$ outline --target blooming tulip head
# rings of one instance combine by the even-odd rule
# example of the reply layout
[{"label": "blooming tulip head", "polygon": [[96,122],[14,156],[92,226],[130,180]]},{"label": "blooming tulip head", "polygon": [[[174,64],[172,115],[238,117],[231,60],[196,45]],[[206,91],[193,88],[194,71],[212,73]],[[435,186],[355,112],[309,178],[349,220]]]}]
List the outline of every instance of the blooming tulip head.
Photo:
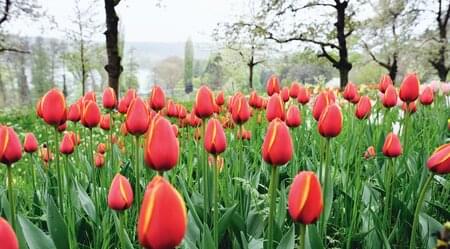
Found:
[{"label": "blooming tulip head", "polygon": [[393,85],[389,85],[385,90],[385,92],[382,99],[383,106],[387,107],[385,108],[390,108],[396,106],[398,99],[397,92],[394,86]]},{"label": "blooming tulip head", "polygon": [[391,132],[387,135],[382,150],[383,154],[388,157],[397,157],[401,155],[402,153],[402,147],[399,139],[398,136]]},{"label": "blooming tulip head", "polygon": [[267,93],[270,97],[271,96],[275,93],[280,93],[280,82],[279,78],[275,75],[271,75],[267,81],[266,88]]},{"label": "blooming tulip head", "polygon": [[149,102],[150,104],[150,108],[156,111],[158,111],[165,107],[165,96],[164,92],[160,86],[155,85],[152,89]]},{"label": "blooming tulip head", "polygon": [[301,122],[301,117],[299,109],[296,105],[291,105],[288,109],[286,115],[286,122],[287,126],[291,127],[291,128],[300,126]]},{"label": "blooming tulip head", "polygon": [[69,133],[65,133],[61,142],[60,145],[59,149],[62,154],[69,155],[73,153],[74,151],[75,146],[73,138]]},{"label": "blooming tulip head", "polygon": [[413,102],[419,97],[419,93],[420,83],[418,78],[416,74],[415,73],[411,73],[406,75],[400,87],[399,96],[401,100],[408,103]]},{"label": "blooming tulip head", "polygon": [[127,178],[119,173],[117,173],[113,179],[109,190],[108,199],[108,206],[112,209],[118,211],[122,211],[130,208],[133,202],[134,197],[133,193],[132,188]]},{"label": "blooming tulip head", "polygon": [[97,152],[101,154],[105,154],[106,150],[106,145],[103,143],[99,143],[97,146]]},{"label": "blooming tulip head", "polygon": [[430,157],[427,162],[427,167],[432,171],[438,174],[449,174],[450,172],[450,143],[441,146],[436,149]]},{"label": "blooming tulip head", "polygon": [[385,93],[385,92],[389,86],[393,86],[393,82],[391,78],[388,74],[385,74],[381,76],[378,87],[380,92]]},{"label": "blooming tulip head", "polygon": [[198,89],[196,96],[195,109],[195,114],[200,118],[207,118],[211,116],[214,112],[215,108],[215,103],[212,91],[206,86],[204,85]]},{"label": "blooming tulip head", "polygon": [[341,110],[337,104],[333,104],[326,106],[320,117],[318,124],[318,130],[320,134],[324,137],[330,138],[331,137],[335,137],[339,135],[342,129],[343,121],[342,113]]},{"label": "blooming tulip head", "polygon": [[204,146],[208,153],[213,154],[219,154],[225,151],[227,144],[226,137],[222,126],[219,120],[215,119],[216,118],[211,118],[208,122],[205,133]]},{"label": "blooming tulip head", "polygon": [[357,105],[356,104],[355,116],[359,119],[365,119],[370,115],[371,109],[371,104],[370,100],[368,96],[365,96],[361,97]]},{"label": "blooming tulip head", "polygon": [[285,115],[284,104],[280,96],[276,93],[269,98],[269,100],[266,109],[266,117],[269,122],[277,118],[283,120],[285,119]]},{"label": "blooming tulip head", "polygon": [[127,113],[125,122],[127,130],[130,134],[135,135],[141,135],[146,133],[148,129],[150,120],[150,115],[147,106],[143,100],[139,96],[130,103]]},{"label": "blooming tulip head", "polygon": [[312,113],[315,120],[318,121],[322,113],[326,108],[329,105],[335,102],[330,98],[330,94],[327,92],[321,92],[317,97],[314,103]]},{"label": "blooming tulip head", "polygon": [[28,153],[33,153],[37,151],[38,149],[38,143],[36,138],[33,133],[28,133],[25,135],[24,144],[24,151]]},{"label": "blooming tulip head", "polygon": [[216,104],[216,105],[221,106],[225,103],[224,92],[222,91],[220,91],[217,95],[215,100]]},{"label": "blooming tulip head", "polygon": [[288,128],[284,122],[277,118],[271,121],[268,128],[262,147],[262,156],[265,161],[273,166],[278,166],[283,165],[290,161],[292,157],[293,150],[293,146],[291,136]]},{"label": "blooming tulip head", "polygon": [[422,105],[431,105],[433,102],[434,94],[432,88],[429,86],[427,86],[422,93],[419,98],[420,101]]},{"label": "blooming tulip head", "polygon": [[139,216],[137,229],[139,242],[144,248],[163,249],[176,248],[182,241],[186,232],[187,224],[187,217],[185,204],[181,196],[171,184],[161,176],[155,176],[152,181],[148,184],[141,207]]},{"label": "blooming tulip head", "polygon": [[19,249],[19,246],[17,238],[15,233],[13,229],[6,220],[1,217],[0,218],[0,240],[2,244],[1,248],[8,249]]},{"label": "blooming tulip head", "polygon": [[357,88],[355,84],[351,82],[349,82],[346,86],[344,90],[343,95],[344,99],[345,99],[350,102],[357,96],[358,92],[357,93]]},{"label": "blooming tulip head", "polygon": [[41,100],[40,105],[42,116],[45,122],[50,125],[58,126],[66,121],[66,117],[67,113],[66,108],[65,98],[62,92],[55,88],[49,91],[45,94]]},{"label": "blooming tulip head", "polygon": [[147,133],[145,142],[144,147],[144,159],[147,165],[151,168],[158,171],[164,171],[169,170],[176,166],[178,160],[179,154],[179,145],[178,140],[174,133],[170,122],[161,116],[157,115],[151,120],[149,128]]},{"label": "blooming tulip head", "polygon": [[81,111],[80,102],[77,102],[70,105],[69,110],[67,114],[67,119],[75,123],[79,121],[80,121],[81,117]]},{"label": "blooming tulip head", "polygon": [[102,100],[103,106],[105,109],[109,109],[111,110],[115,108],[117,103],[116,95],[114,89],[110,87],[107,87],[104,91]]},{"label": "blooming tulip head", "polygon": [[303,224],[311,224],[318,220],[321,214],[323,207],[323,200],[321,187],[319,181],[314,173],[310,171],[303,171],[296,175],[292,183],[288,196],[288,210],[291,217],[295,222],[299,222]]},{"label": "blooming tulip head", "polygon": [[235,100],[233,101],[233,105],[231,111],[233,121],[237,124],[242,124],[246,122],[250,117],[251,113],[250,108],[246,99],[245,96],[236,96]]},{"label": "blooming tulip head", "polygon": [[8,166],[16,162],[21,159],[22,155],[22,146],[18,137],[16,133],[13,128],[5,126],[0,126],[0,162]]},{"label": "blooming tulip head", "polygon": [[90,100],[87,100],[89,101],[83,103],[82,114],[81,121],[82,125],[88,128],[93,128],[97,126],[99,124],[101,117],[100,109],[96,103]]}]

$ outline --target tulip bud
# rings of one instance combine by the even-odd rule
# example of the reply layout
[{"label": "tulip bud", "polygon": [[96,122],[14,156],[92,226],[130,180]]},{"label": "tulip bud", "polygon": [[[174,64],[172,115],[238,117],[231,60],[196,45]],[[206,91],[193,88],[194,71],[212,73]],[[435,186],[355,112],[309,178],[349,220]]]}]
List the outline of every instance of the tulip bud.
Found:
[{"label": "tulip bud", "polygon": [[17,238],[15,233],[13,229],[6,220],[1,217],[0,218],[0,238],[1,244],[2,242],[1,248],[6,249],[19,249],[19,246]]},{"label": "tulip bud", "polygon": [[214,99],[213,94],[210,89],[206,86],[202,85],[198,90],[196,95],[195,108],[195,115],[196,115],[200,118],[206,118],[210,116],[214,113],[214,109],[215,103]]},{"label": "tulip bud", "polygon": [[261,100],[260,102],[259,97],[256,91],[252,91],[249,98],[249,105],[254,108],[261,108]]},{"label": "tulip bud", "polygon": [[179,119],[184,119],[187,115],[187,111],[185,107],[183,105],[179,104],[177,106],[178,112],[177,110],[178,116]]},{"label": "tulip bud", "polygon": [[262,156],[265,161],[273,166],[277,166],[285,164],[291,160],[293,151],[293,147],[292,140],[290,135],[289,130],[285,123],[279,119],[275,119],[270,122],[264,141],[262,147]]},{"label": "tulip bud", "polygon": [[22,146],[18,137],[16,133],[13,128],[5,126],[0,126],[0,162],[9,166],[14,163],[20,160],[22,156]]},{"label": "tulip bud", "polygon": [[53,160],[53,155],[49,149],[48,149],[46,145],[44,145],[39,151],[39,155],[42,161],[44,161],[44,163],[48,163],[48,162]]},{"label": "tulip bud", "polygon": [[89,101],[83,103],[83,107],[81,121],[82,125],[88,128],[93,128],[97,126],[99,124],[101,116],[99,108],[95,102],[89,100]]},{"label": "tulip bud", "polygon": [[164,171],[169,170],[176,166],[178,160],[179,154],[179,145],[178,140],[175,135],[172,129],[170,122],[164,118],[158,115],[151,120],[144,146],[144,159],[147,165],[151,168],[158,171]]},{"label": "tulip bud", "polygon": [[109,109],[111,110],[115,108],[117,103],[116,95],[114,89],[110,87],[108,87],[104,90],[103,94],[102,103],[103,101],[103,106],[105,109]]},{"label": "tulip bud", "polygon": [[131,103],[128,109],[125,122],[127,130],[130,134],[138,136],[146,133],[147,132],[150,120],[149,112],[147,106],[143,100],[139,97],[136,97]]},{"label": "tulip bud", "polygon": [[80,105],[78,102],[73,104],[69,107],[69,110],[67,114],[67,119],[75,123],[79,121],[80,121],[81,117],[81,110]]},{"label": "tulip bud", "polygon": [[357,96],[358,92],[357,93],[357,88],[355,84],[351,82],[349,82],[346,86],[344,90],[343,95],[344,99],[345,99],[350,102]]},{"label": "tulip bud", "polygon": [[413,102],[418,98],[419,94],[419,89],[420,83],[418,78],[416,74],[412,73],[413,74],[407,74],[403,80],[402,85],[401,83],[400,89],[399,96],[402,101],[409,103],[409,102]]},{"label": "tulip bud", "polygon": [[318,121],[322,113],[326,107],[332,103],[334,103],[335,102],[330,99],[330,95],[327,93],[329,92],[321,92],[317,97],[314,103],[312,113],[315,120]]},{"label": "tulip bud", "polygon": [[39,118],[43,119],[42,107],[41,103],[42,99],[41,97],[36,103],[35,107],[36,113],[36,114]]},{"label": "tulip bud", "polygon": [[269,98],[269,100],[266,109],[266,117],[269,122],[277,118],[283,120],[285,119],[285,115],[284,104],[280,96],[276,93]]},{"label": "tulip bud", "polygon": [[237,96],[233,104],[231,114],[232,112],[232,117],[233,121],[237,124],[242,124],[246,122],[249,119],[251,114],[249,106],[245,96]]},{"label": "tulip bud", "polygon": [[122,114],[126,114],[126,113],[128,109],[128,104],[124,98],[123,98],[119,101],[118,106],[118,112]]},{"label": "tulip bud", "polygon": [[433,102],[434,94],[432,89],[430,88],[432,87],[427,86],[424,90],[422,94],[420,96],[420,101],[422,105],[431,105]]},{"label": "tulip bud", "polygon": [[402,147],[399,138],[394,133],[390,132],[387,136],[384,143],[382,150],[383,154],[388,157],[397,157],[402,154]]},{"label": "tulip bud", "polygon": [[110,118],[110,114],[106,114],[101,116],[100,124],[100,128],[106,131],[109,131],[110,129],[110,125],[111,121]]},{"label": "tulip bud", "polygon": [[427,167],[432,171],[438,174],[446,174],[450,173],[450,143],[447,143],[437,148],[430,157],[427,162]]},{"label": "tulip bud", "polygon": [[283,87],[280,94],[281,98],[282,98],[283,102],[287,102],[288,101],[290,96],[289,95],[289,88],[287,87]]},{"label": "tulip bud", "polygon": [[302,86],[300,86],[299,92],[298,94],[297,101],[303,105],[307,104],[309,102],[310,98],[310,94],[308,89]]},{"label": "tulip bud", "polygon": [[227,144],[226,137],[222,126],[218,120],[214,118],[210,118],[208,122],[205,133],[204,146],[205,148],[208,153],[213,154],[219,154],[225,151]]},{"label": "tulip bud", "polygon": [[275,75],[271,75],[267,81],[266,88],[267,93],[270,97],[271,96],[275,93],[280,93],[280,82],[279,78]]},{"label": "tulip bud", "polygon": [[94,162],[96,167],[98,168],[102,168],[104,166],[105,160],[104,155],[100,154],[101,153],[96,153],[94,157]]},{"label": "tulip bud", "polygon": [[106,150],[106,145],[103,143],[99,143],[97,146],[97,152],[101,154],[105,154]]},{"label": "tulip bud", "polygon": [[376,152],[374,147],[372,146],[371,146],[365,151],[364,155],[365,159],[369,159],[374,157],[376,156]]},{"label": "tulip bud", "polygon": [[302,223],[303,224],[311,224],[318,220],[321,214],[323,207],[323,200],[321,187],[319,181],[313,171],[303,171],[296,175],[292,183],[288,196],[288,210],[291,217],[293,221]]},{"label": "tulip bud", "polygon": [[83,98],[83,102],[92,101],[96,103],[96,96],[95,92],[91,91],[90,91],[86,93],[85,94]]},{"label": "tulip bud", "polygon": [[331,137],[336,137],[341,132],[343,124],[343,119],[341,111],[338,105],[336,104],[329,104],[322,113],[318,122],[318,130],[320,134],[324,137],[330,138]]},{"label": "tulip bud", "polygon": [[370,100],[368,96],[364,96],[360,98],[360,100],[356,106],[355,115],[358,119],[365,119],[368,117],[369,117],[371,110],[371,104]]},{"label": "tulip bud", "polygon": [[42,98],[40,107],[42,112],[42,116],[45,122],[50,125],[57,126],[65,122],[66,118],[66,107],[65,98],[62,92],[55,88],[47,92]]},{"label": "tulip bud", "polygon": [[28,153],[33,153],[37,151],[38,147],[38,143],[36,138],[33,133],[28,133],[25,135],[24,144],[24,151]]},{"label": "tulip bud", "polygon": [[221,106],[224,104],[225,100],[224,96],[224,92],[222,91],[220,91],[217,95],[215,100],[216,104],[216,105]]},{"label": "tulip bud", "polygon": [[395,106],[397,103],[398,98],[396,90],[392,85],[390,85],[385,89],[385,93],[382,100],[383,104],[386,108],[390,108]]},{"label": "tulip bud", "polygon": [[148,184],[144,197],[140,211],[137,228],[139,241],[142,246],[146,248],[159,249],[163,249],[176,248],[182,241],[186,232],[187,224],[187,217],[185,204],[181,196],[171,184],[161,176],[155,176],[152,181]]},{"label": "tulip bud", "polygon": [[112,209],[118,211],[122,211],[130,208],[133,202],[134,197],[132,189],[130,184],[127,178],[123,176],[118,172],[113,179],[109,190],[108,197],[108,206]]},{"label": "tulip bud", "polygon": [[61,142],[60,145],[59,149],[62,154],[69,155],[73,153],[75,145],[73,139],[69,133],[65,133]]},{"label": "tulip bud", "polygon": [[300,112],[297,106],[296,105],[292,105],[288,108],[286,116],[286,122],[287,126],[291,127],[291,128],[300,126],[301,122],[301,117]]},{"label": "tulip bud", "polygon": [[246,140],[250,140],[252,135],[251,131],[247,130],[243,127],[242,128],[242,129],[237,131],[237,139]]},{"label": "tulip bud", "polygon": [[167,106],[166,108],[167,112],[167,116],[170,117],[177,117],[178,115],[178,110],[175,103],[174,104],[173,100],[168,100],[167,102]]},{"label": "tulip bud", "polygon": [[385,93],[385,92],[389,86],[393,86],[393,82],[391,78],[388,74],[384,74],[386,75],[382,75],[379,84],[379,91],[383,93]]},{"label": "tulip bud", "polygon": [[292,99],[296,99],[298,96],[300,88],[300,84],[298,82],[294,81],[293,83],[292,81],[289,91],[289,95]]},{"label": "tulip bud", "polygon": [[165,107],[165,96],[164,92],[160,86],[155,85],[152,89],[150,96],[149,102],[150,104],[150,108],[156,111],[158,111]]}]

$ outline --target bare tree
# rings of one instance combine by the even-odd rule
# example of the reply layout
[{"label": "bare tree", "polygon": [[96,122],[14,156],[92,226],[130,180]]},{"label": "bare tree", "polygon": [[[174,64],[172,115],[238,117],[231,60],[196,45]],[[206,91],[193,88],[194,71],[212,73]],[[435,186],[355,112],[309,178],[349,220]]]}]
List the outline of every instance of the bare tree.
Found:
[{"label": "bare tree", "polygon": [[120,75],[123,70],[121,63],[121,57],[119,53],[118,41],[119,43],[118,34],[118,27],[119,19],[115,10],[115,7],[119,4],[120,0],[105,0],[106,24],[106,30],[104,33],[106,37],[106,45],[108,61],[107,65],[105,65],[105,69],[108,73],[108,85],[114,89],[117,95],[119,92],[119,81]]},{"label": "bare tree", "polygon": [[450,70],[450,63],[448,62],[449,54],[449,39],[448,34],[450,15],[450,1],[436,0],[434,1],[437,2],[437,10],[434,11],[436,19],[437,28],[437,32],[432,32],[432,40],[437,48],[437,52],[433,53],[433,57],[428,60],[438,73],[439,77],[441,81],[446,81],[448,74]]}]

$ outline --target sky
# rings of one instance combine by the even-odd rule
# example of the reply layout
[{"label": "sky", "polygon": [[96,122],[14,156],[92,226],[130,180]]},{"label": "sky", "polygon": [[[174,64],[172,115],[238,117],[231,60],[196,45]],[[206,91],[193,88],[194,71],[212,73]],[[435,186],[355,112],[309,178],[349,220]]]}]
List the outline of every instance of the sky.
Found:
[{"label": "sky", "polygon": [[[185,41],[189,36],[195,41],[212,41],[211,34],[217,23],[226,21],[242,13],[243,5],[246,1],[238,0],[122,0],[116,8],[121,21],[121,29],[125,34],[125,41],[180,42]],[[17,20],[11,33],[30,36],[36,36],[40,35],[50,37],[63,38],[64,34],[63,30],[74,26],[72,20],[74,11],[75,0],[37,0],[45,12],[54,19],[57,24],[56,28],[47,21]],[[82,7],[87,5],[89,1],[94,3],[93,10],[95,14],[95,19],[99,24],[103,25],[104,21],[104,0],[80,0]],[[104,36],[100,35],[93,37],[94,40],[103,40]],[[163,6],[157,6],[158,1]]]}]

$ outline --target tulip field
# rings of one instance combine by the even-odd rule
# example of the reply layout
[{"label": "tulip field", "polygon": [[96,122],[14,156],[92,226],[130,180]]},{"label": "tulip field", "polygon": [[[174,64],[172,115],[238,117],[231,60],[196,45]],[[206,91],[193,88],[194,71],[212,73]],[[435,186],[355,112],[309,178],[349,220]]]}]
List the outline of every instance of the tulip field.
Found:
[{"label": "tulip field", "polygon": [[406,75],[397,87],[387,75],[383,75],[378,84],[349,84],[342,90],[296,83],[283,87],[275,74],[267,79],[266,91],[238,92],[213,91],[204,84],[196,90],[195,98],[181,102],[167,96],[162,88],[156,86],[144,97],[131,88],[119,98],[111,87],[99,92],[89,92],[74,102],[69,102],[58,88],[50,89],[36,104],[34,110],[0,113],[0,249],[108,249],[113,248],[184,249],[283,249],[362,248],[366,249],[397,248],[417,249],[450,248],[450,83],[420,83],[419,75],[412,73]]}]

